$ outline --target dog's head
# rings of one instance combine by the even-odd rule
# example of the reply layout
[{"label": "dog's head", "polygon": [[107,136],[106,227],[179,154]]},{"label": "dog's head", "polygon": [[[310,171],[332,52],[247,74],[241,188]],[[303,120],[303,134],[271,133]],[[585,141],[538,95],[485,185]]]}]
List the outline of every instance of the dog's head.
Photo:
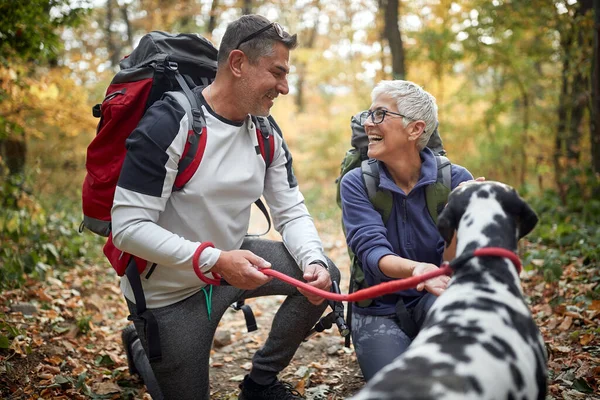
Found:
[{"label": "dog's head", "polygon": [[[538,221],[538,217],[532,209],[518,194],[515,189],[505,184],[492,181],[478,182],[474,181],[465,184],[451,192],[447,205],[438,218],[438,228],[445,242],[449,244],[452,240],[455,231],[461,226],[481,229],[480,235],[494,230],[493,226],[498,226],[508,230],[512,225],[516,231],[515,242],[532,231]],[[460,225],[463,219],[464,225]]]}]

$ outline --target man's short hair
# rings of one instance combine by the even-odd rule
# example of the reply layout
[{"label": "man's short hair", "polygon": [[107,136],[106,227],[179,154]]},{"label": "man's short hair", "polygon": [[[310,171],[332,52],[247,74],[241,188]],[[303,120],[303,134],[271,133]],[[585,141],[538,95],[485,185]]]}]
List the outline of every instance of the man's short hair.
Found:
[{"label": "man's short hair", "polygon": [[395,100],[399,113],[407,117],[402,119],[405,127],[413,120],[423,120],[426,124],[425,129],[418,141],[417,146],[419,150],[425,148],[433,132],[436,128],[438,123],[438,109],[435,97],[416,84],[410,81],[400,80],[385,80],[378,83],[371,93],[372,101],[381,95],[387,95]]},{"label": "man's short hair", "polygon": [[[218,58],[218,65],[220,66],[227,62],[230,52],[235,49],[242,40],[270,24],[272,22],[263,16],[254,14],[255,15],[245,15],[234,21],[229,24],[222,39],[219,49]],[[274,44],[281,41],[290,51],[297,46],[297,34],[291,35],[284,31],[281,38],[274,27],[272,29],[268,29],[252,39],[240,44],[239,49],[245,53],[251,63],[255,64],[259,58],[272,55]]]}]

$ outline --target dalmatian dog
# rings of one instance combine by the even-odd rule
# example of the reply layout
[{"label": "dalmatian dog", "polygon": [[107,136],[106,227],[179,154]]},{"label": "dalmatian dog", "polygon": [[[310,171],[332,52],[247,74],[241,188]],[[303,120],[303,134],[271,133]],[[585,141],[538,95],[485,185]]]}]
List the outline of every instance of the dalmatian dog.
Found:
[{"label": "dalmatian dog", "polygon": [[518,240],[530,232],[538,221],[536,214],[512,188],[502,183],[488,181],[468,183],[451,192],[448,204],[438,218],[438,228],[447,244],[457,231],[457,259],[464,262],[451,263],[454,273],[448,288],[434,303],[420,332],[406,352],[383,369],[352,400],[380,399],[399,399],[425,400],[430,399],[531,399],[545,399],[547,387],[547,356],[543,340],[524,300],[517,268],[508,258],[493,256],[468,257],[474,250],[486,247],[497,247],[516,252]]}]

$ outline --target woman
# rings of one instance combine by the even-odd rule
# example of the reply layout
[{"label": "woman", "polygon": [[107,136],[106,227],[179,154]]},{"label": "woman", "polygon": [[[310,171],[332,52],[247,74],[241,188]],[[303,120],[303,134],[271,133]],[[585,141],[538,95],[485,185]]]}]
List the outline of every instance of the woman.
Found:
[{"label": "woman", "polygon": [[[379,187],[392,193],[393,203],[391,215],[385,224],[369,199],[362,177],[361,169],[357,168],[345,175],[341,183],[343,219],[348,245],[361,262],[368,285],[424,274],[438,268],[444,258],[451,259],[453,254],[444,254],[444,243],[428,210],[425,198],[425,188],[437,180],[437,166],[435,156],[426,146],[437,125],[437,107],[434,97],[411,81],[381,81],[372,91],[372,103],[369,111],[362,114],[361,120],[369,139],[368,156],[377,160],[380,174]],[[450,277],[442,276],[420,284],[417,288],[377,298],[367,307],[353,306],[352,336],[359,364],[366,380],[406,350],[434,301],[446,288]],[[451,188],[474,178],[463,166],[451,164]]]}]

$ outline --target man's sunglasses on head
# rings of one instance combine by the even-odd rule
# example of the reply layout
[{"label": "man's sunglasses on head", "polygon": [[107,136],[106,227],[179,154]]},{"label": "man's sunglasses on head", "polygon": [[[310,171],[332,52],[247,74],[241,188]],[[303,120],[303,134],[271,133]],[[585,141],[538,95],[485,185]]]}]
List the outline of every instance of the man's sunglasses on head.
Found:
[{"label": "man's sunglasses on head", "polygon": [[279,24],[275,22],[269,24],[264,27],[240,40],[235,49],[239,49],[239,48],[242,44],[251,40],[263,33],[271,28],[274,28],[279,37],[282,39],[284,38],[284,31],[280,24]]}]

